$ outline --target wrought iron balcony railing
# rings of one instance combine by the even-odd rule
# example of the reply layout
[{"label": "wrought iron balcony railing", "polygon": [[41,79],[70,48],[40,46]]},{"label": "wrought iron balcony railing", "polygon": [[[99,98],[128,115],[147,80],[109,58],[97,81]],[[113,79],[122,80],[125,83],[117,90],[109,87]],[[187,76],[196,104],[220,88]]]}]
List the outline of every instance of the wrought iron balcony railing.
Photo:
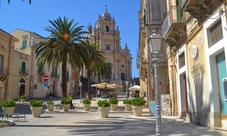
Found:
[{"label": "wrought iron balcony railing", "polygon": [[29,74],[29,69],[24,68],[20,67],[19,69],[19,73],[24,74]]},{"label": "wrought iron balcony railing", "polygon": [[51,76],[54,77],[59,78],[59,74],[57,73],[52,73]]},{"label": "wrought iron balcony railing", "polygon": [[40,74],[45,74],[46,72],[46,70],[44,69],[38,69],[37,73],[38,72]]},{"label": "wrought iron balcony railing", "polygon": [[9,75],[9,69],[8,68],[0,67],[0,74],[7,75]]},{"label": "wrought iron balcony railing", "polygon": [[162,28],[162,35],[164,38],[172,26],[174,24],[181,23],[185,23],[185,17],[182,10],[178,7],[174,6],[172,6],[168,12],[168,13],[163,23]]}]

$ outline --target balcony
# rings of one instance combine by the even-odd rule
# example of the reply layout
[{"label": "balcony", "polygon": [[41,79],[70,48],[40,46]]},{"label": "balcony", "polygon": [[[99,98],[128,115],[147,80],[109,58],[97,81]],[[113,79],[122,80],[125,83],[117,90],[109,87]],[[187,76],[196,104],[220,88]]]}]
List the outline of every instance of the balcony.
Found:
[{"label": "balcony", "polygon": [[52,72],[51,77],[59,78],[59,74],[57,73],[53,73]]},{"label": "balcony", "polygon": [[67,81],[70,81],[71,79],[68,75],[66,78]]},{"label": "balcony", "polygon": [[139,23],[140,29],[145,29],[144,23],[144,19],[139,19]]},{"label": "balcony", "polygon": [[0,75],[4,75],[8,76],[9,74],[9,69],[7,68],[1,67],[0,70]]},{"label": "balcony", "polygon": [[42,69],[38,69],[37,73],[41,75],[44,75],[46,72],[46,70]]},{"label": "balcony", "polygon": [[[198,24],[201,25],[208,17],[209,19],[209,15],[211,15],[219,6],[225,2],[225,0],[187,0],[183,6],[183,10],[186,12],[188,12],[192,17],[197,19],[198,20]],[[182,3],[183,5],[183,2]]]},{"label": "balcony", "polygon": [[186,22],[185,16],[180,8],[181,7],[172,6],[169,11],[163,23],[162,28],[162,35],[164,39],[164,41],[170,45],[170,46],[174,46],[182,42],[183,41],[178,39],[186,39],[182,37],[184,37],[186,33],[186,25],[185,20]]},{"label": "balcony", "polygon": [[20,67],[19,70],[20,75],[25,76],[27,76],[29,73],[29,69],[24,68]]},{"label": "balcony", "polygon": [[141,68],[140,67],[140,57],[141,59],[140,55],[138,56],[137,57],[136,63],[137,65],[137,69]]},{"label": "balcony", "polygon": [[9,69],[7,68],[1,67],[0,70],[0,81],[2,82],[7,79],[7,78],[9,74]]}]

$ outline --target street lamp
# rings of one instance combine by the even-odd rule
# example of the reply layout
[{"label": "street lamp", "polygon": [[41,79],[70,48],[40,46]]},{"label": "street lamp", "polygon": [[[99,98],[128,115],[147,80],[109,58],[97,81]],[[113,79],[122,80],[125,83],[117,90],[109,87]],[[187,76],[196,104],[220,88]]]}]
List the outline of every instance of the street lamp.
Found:
[{"label": "street lamp", "polygon": [[126,99],[128,99],[128,81],[125,82],[126,86]]},{"label": "street lamp", "polygon": [[79,82],[80,92],[80,104],[81,102],[81,92],[82,94],[81,90],[82,86],[82,82]]},{"label": "street lamp", "polygon": [[154,29],[152,33],[152,34],[149,38],[149,45],[151,53],[153,56],[152,60],[154,68],[154,72],[155,88],[156,104],[156,135],[161,135],[161,122],[160,105],[160,95],[159,88],[158,71],[158,67],[159,59],[158,54],[160,50],[161,46],[161,40],[162,40],[160,35],[155,33],[157,32]]}]

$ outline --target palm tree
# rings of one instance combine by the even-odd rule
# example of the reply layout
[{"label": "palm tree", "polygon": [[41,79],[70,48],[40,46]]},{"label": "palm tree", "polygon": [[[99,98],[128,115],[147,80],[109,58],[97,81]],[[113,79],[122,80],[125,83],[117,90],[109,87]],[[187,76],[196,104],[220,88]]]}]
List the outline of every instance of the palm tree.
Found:
[{"label": "palm tree", "polygon": [[101,83],[101,78],[104,77],[106,79],[111,79],[112,72],[112,68],[113,64],[109,62],[107,58],[105,58],[101,61],[103,62],[99,65],[95,66],[94,73],[94,77],[98,76],[96,77],[98,77],[98,82]]},{"label": "palm tree", "polygon": [[[31,4],[31,0],[29,0],[29,4]],[[10,3],[10,0],[8,0],[8,3]],[[21,0],[23,1],[25,0]]]},{"label": "palm tree", "polygon": [[99,65],[101,64],[104,57],[102,54],[103,54],[103,52],[99,50],[98,51],[98,47],[99,47],[97,43],[92,43],[88,40],[84,40],[86,41],[82,41],[81,44],[86,47],[87,47],[88,61],[90,63],[85,64],[86,69],[87,69],[88,85],[88,99],[92,100],[91,93],[91,77],[93,70],[94,66]]},{"label": "palm tree", "polygon": [[82,39],[82,35],[87,33],[86,31],[82,31],[83,26],[78,26],[77,28],[78,23],[74,24],[74,20],[69,20],[65,16],[63,20],[60,16],[59,18],[53,21],[49,20],[52,26],[50,26],[44,27],[44,31],[45,30],[51,33],[51,34],[47,39],[47,40],[38,44],[37,45],[36,51],[37,65],[41,63],[46,64],[48,65],[48,69],[51,65],[59,66],[57,65],[62,64],[62,92],[63,96],[67,97],[67,79],[66,74],[67,60],[68,58],[68,62],[72,67],[76,67],[80,68],[84,65],[82,60],[86,60],[87,56],[86,51],[87,49],[80,44],[80,43]]}]

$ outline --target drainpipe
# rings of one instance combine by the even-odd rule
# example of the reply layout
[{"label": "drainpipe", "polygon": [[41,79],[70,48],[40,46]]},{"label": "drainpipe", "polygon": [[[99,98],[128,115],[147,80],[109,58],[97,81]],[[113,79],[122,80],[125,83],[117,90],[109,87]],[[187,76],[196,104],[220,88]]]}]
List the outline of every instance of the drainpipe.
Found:
[{"label": "drainpipe", "polygon": [[5,89],[5,93],[4,100],[6,96],[9,95],[8,88],[9,75],[11,74],[9,72],[10,66],[11,52],[11,45],[13,37],[14,36],[10,35],[9,45],[9,49],[8,60],[8,65],[7,63],[8,67],[8,75],[6,76],[8,76],[6,80]]}]

